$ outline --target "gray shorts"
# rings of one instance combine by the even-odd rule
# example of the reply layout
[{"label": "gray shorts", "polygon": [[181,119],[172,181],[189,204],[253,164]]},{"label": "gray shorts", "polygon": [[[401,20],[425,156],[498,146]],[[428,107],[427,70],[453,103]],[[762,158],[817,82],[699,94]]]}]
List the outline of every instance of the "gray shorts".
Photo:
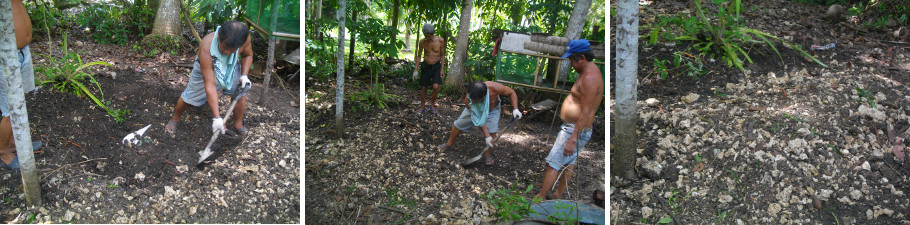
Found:
[{"label": "gray shorts", "polygon": [[[498,125],[500,114],[501,108],[501,104],[497,99],[497,104],[494,109],[490,110],[485,124],[487,127],[489,133],[496,133],[498,130]],[[455,127],[463,132],[468,132],[470,128],[474,127],[471,117],[471,112],[466,108],[465,108],[459,118],[455,120],[454,125]]]},{"label": "gray shorts", "polygon": [[546,159],[549,166],[557,170],[561,170],[564,165],[574,165],[578,154],[583,150],[583,146],[590,140],[592,133],[592,128],[587,128],[582,131],[577,138],[575,151],[572,156],[563,156],[565,146],[575,129],[575,124],[571,123],[564,123],[561,127],[561,129],[555,142]]},{"label": "gray shorts", "polygon": [[[206,96],[204,81],[200,68],[198,57],[194,63],[193,69],[186,88],[181,95],[181,97],[185,103],[199,107],[207,101]],[[240,82],[239,83],[240,73],[240,65],[238,62],[233,71],[233,87],[224,90],[223,94],[233,97],[236,97],[239,93],[238,89]],[[216,84],[216,90],[220,90],[223,88]]]},{"label": "gray shorts", "polygon": [[[22,84],[23,93],[27,93],[35,89],[35,83],[34,74],[31,55],[29,46],[28,45],[23,48],[17,51],[18,58],[20,65],[19,69],[21,74]],[[7,87],[5,82],[0,82],[0,113],[4,117],[10,116],[9,106],[6,95],[7,93]]]}]

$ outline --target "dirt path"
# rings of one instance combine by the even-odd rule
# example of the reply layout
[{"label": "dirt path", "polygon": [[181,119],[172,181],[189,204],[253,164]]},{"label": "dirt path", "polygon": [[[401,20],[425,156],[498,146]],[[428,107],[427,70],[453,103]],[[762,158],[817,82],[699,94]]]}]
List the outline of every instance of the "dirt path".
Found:
[{"label": "dirt path", "polygon": [[[44,87],[26,97],[33,139],[39,139],[46,144],[36,156],[44,206],[36,210],[26,211],[23,192],[17,188],[21,182],[19,173],[0,169],[0,219],[5,222],[70,223],[300,223],[299,151],[299,107],[281,88],[270,88],[269,99],[260,103],[259,89],[263,87],[255,80],[248,98],[244,123],[250,132],[245,137],[230,133],[219,138],[213,148],[217,153],[207,162],[197,167],[198,151],[204,149],[211,135],[209,124],[211,112],[207,107],[193,107],[184,114],[175,139],[164,133],[164,126],[171,116],[177,99],[185,87],[190,68],[163,66],[158,63],[184,63],[192,61],[192,48],[176,56],[165,55],[155,58],[145,58],[128,47],[87,43],[73,44],[80,38],[70,37],[71,51],[80,51],[83,62],[100,61],[110,62],[113,67],[91,67],[91,72],[102,86],[105,99],[111,101],[114,109],[127,109],[131,111],[122,124],[115,123],[112,117],[88,99]],[[151,125],[138,146],[121,144],[122,137],[147,125]],[[46,41],[37,40],[31,45],[36,67],[49,63],[39,54],[47,54]],[[219,98],[223,113],[230,103],[228,97]],[[28,219],[30,214],[36,215],[34,221]]]},{"label": "dirt path", "polygon": [[[451,150],[439,151],[435,147],[445,142],[453,121],[461,112],[461,100],[446,95],[439,100],[439,114],[418,114],[411,103],[418,92],[397,84],[406,84],[404,80],[386,80],[386,89],[401,97],[390,109],[366,111],[345,110],[345,137],[342,142],[334,140],[334,84],[309,78],[307,82],[306,119],[306,213],[307,223],[327,224],[357,221],[372,223],[402,223],[408,224],[427,223],[471,224],[498,221],[489,200],[482,197],[491,191],[516,185],[522,191],[530,184],[534,185],[533,193],[522,195],[529,198],[538,192],[543,173],[543,160],[551,146],[559,125],[549,126],[554,114],[546,112],[519,120],[509,132],[502,137],[494,151],[496,159],[495,165],[465,168],[458,164],[482,151],[482,139],[477,131],[460,135]],[[596,189],[603,190],[605,182],[603,130],[595,130],[595,134],[580,155],[575,177],[572,181],[567,198],[589,203],[591,193]],[[347,92],[353,93],[363,86],[362,81],[348,80],[361,85],[346,84]],[[603,115],[595,120],[595,127],[603,127]],[[500,124],[507,122],[507,116],[504,112]],[[550,145],[543,144],[551,134]],[[345,102],[346,109],[356,103]],[[503,104],[503,109],[510,109],[509,105]]]},{"label": "dirt path", "polygon": [[[706,65],[711,73],[694,78],[679,74],[667,80],[660,80],[653,72],[654,59],[668,59],[673,52],[685,49],[687,44],[660,44],[647,47],[644,40],[640,43],[639,74],[639,148],[643,150],[639,156],[637,170],[641,178],[630,182],[614,178],[611,183],[611,219],[621,224],[636,222],[653,223],[671,214],[679,224],[731,223],[742,224],[782,224],[786,223],[831,224],[898,224],[907,222],[910,165],[900,162],[892,153],[892,146],[910,137],[906,104],[910,104],[907,49],[887,43],[888,35],[865,34],[821,20],[824,7],[784,1],[761,1],[744,5],[749,25],[804,46],[837,42],[837,49],[811,52],[831,68],[823,68],[780,46],[783,62],[767,47],[756,49],[764,53],[753,54],[754,64],[747,64],[745,73],[720,62]],[[656,15],[674,15],[678,12],[691,13],[685,5],[668,1],[648,6],[641,15],[643,25],[653,22]],[[658,102],[651,107],[644,101],[652,98]]]}]

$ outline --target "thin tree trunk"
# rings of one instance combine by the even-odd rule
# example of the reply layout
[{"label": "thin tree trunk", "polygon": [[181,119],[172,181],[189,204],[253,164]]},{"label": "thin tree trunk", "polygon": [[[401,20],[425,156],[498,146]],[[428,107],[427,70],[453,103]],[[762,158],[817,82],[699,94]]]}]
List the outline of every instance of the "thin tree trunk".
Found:
[{"label": "thin tree trunk", "polygon": [[410,33],[411,25],[410,21],[408,21],[406,22],[405,41],[405,46],[404,51],[410,51],[411,47],[410,48],[411,44]]},{"label": "thin tree trunk", "polygon": [[[260,98],[259,103],[263,102],[267,99],[267,95],[269,87],[270,78],[274,67],[275,59],[275,48],[276,36],[269,34],[268,52],[268,56],[266,65],[265,78],[263,82],[263,88],[260,94]],[[269,32],[276,32],[279,0],[273,0],[272,8],[271,23]]]},{"label": "thin tree trunk", "polygon": [[617,144],[615,165],[619,175],[626,179],[631,180],[636,177],[632,169],[636,158],[637,138],[637,108],[636,103],[637,99],[638,33],[638,12],[639,8],[637,0],[620,0],[618,4],[618,16],[616,40],[616,57],[615,65],[617,74],[616,79],[616,133],[616,141],[611,142]]},{"label": "thin tree trunk", "polygon": [[336,77],[336,112],[335,116],[336,138],[340,140],[343,136],[343,120],[344,86],[344,48],[345,26],[345,22],[346,0],[339,0],[338,10],[336,14],[338,21],[338,47],[336,55],[336,64],[337,68]]},{"label": "thin tree trunk", "polygon": [[322,14],[322,4],[323,4],[322,0],[317,0],[316,6],[316,10],[314,14],[315,14],[315,19],[320,19]]},{"label": "thin tree trunk", "polygon": [[31,141],[27,111],[22,84],[23,81],[19,69],[20,68],[17,54],[15,35],[13,26],[12,9],[11,1],[0,1],[0,61],[3,65],[0,71],[4,77],[1,85],[7,86],[7,97],[10,113],[10,118],[18,159],[20,163],[20,170],[27,204],[29,208],[38,207],[42,206],[40,187]]},{"label": "thin tree trunk", "polygon": [[473,0],[463,0],[463,5],[460,18],[458,35],[456,39],[453,61],[450,64],[449,74],[446,78],[446,84],[459,89],[463,88],[465,72],[463,64],[464,64],[469,42],[469,31],[473,6]]},{"label": "thin tree trunk", "polygon": [[[350,46],[348,63],[348,67],[352,67],[352,65],[354,62],[354,56],[355,47],[356,33],[352,31],[351,34]],[[352,23],[356,22],[358,13],[358,10],[354,10],[354,11],[352,15]]]},{"label": "thin tree trunk", "polygon": [[201,43],[202,39],[198,34],[190,20],[190,14],[184,9],[186,8],[181,0],[180,2],[179,0],[180,8],[181,12],[183,15],[184,20],[187,25],[187,26],[191,31],[193,35],[196,39],[198,43]]},{"label": "thin tree trunk", "polygon": [[[565,37],[571,40],[579,38],[586,20],[588,12],[590,11],[592,0],[579,0],[576,1],[565,32]],[[564,81],[567,77],[570,67],[569,60],[561,60],[559,70],[559,79]]]}]

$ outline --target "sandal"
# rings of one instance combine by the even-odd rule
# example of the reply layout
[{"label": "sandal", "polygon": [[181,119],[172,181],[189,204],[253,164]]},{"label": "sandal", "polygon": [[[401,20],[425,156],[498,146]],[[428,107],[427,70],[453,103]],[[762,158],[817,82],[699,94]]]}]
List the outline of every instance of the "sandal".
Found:
[{"label": "sandal", "polygon": [[243,136],[247,134],[247,129],[245,127],[241,127],[239,128],[233,128],[232,130],[236,133],[241,136]]},{"label": "sandal", "polygon": [[14,157],[14,158],[11,163],[7,164],[4,164],[1,160],[0,163],[0,167],[8,168],[17,171],[19,171],[19,164],[18,157]]},{"label": "sandal", "polygon": [[165,126],[165,130],[169,135],[174,136],[176,133],[176,129],[179,122],[172,121],[168,121],[167,125]]},{"label": "sandal", "polygon": [[424,112],[425,114],[427,110],[425,108],[421,108],[417,110],[417,112],[423,114]]},{"label": "sandal", "polygon": [[437,150],[442,151],[448,150],[451,146],[448,145],[444,143],[445,144],[442,144],[438,146],[437,145]]},{"label": "sandal", "polygon": [[431,107],[430,110],[431,113],[433,114],[438,115],[438,113],[437,109]]}]

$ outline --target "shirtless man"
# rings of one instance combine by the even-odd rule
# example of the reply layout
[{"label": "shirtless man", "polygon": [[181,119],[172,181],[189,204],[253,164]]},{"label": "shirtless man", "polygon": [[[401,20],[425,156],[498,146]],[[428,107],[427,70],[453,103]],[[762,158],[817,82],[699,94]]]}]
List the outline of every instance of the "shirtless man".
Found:
[{"label": "shirtless man", "polygon": [[[593,56],[590,50],[590,42],[584,39],[573,40],[568,43],[568,50],[562,58],[568,57],[572,66],[579,75],[571,90],[570,95],[563,101],[560,116],[564,122],[555,143],[546,159],[547,165],[544,179],[540,193],[535,196],[540,199],[560,199],[565,192],[568,182],[572,177],[576,159],[578,154],[591,137],[594,114],[603,100],[604,88],[604,83],[600,69],[592,62]],[[565,170],[559,181],[558,189],[551,195],[547,195],[559,175],[560,170]]]},{"label": "shirtless man", "polygon": [[[440,36],[434,36],[434,29],[432,24],[426,23],[421,30],[425,34],[425,38],[419,41],[418,48],[415,57],[415,69],[413,75],[413,79],[417,79],[418,71],[418,65],[420,70],[420,76],[419,85],[422,87],[420,92],[421,102],[418,112],[422,113],[429,111],[434,114],[437,114],[436,103],[438,91],[438,85],[443,78],[444,74],[443,69],[445,66],[445,59],[443,54],[445,53],[445,42]],[[429,110],[426,107],[426,87],[432,85],[433,90]],[[421,62],[421,53],[423,53],[423,62]]]},{"label": "shirtless man", "polygon": [[[236,21],[227,21],[217,28],[215,32],[206,35],[200,43],[198,54],[186,88],[179,98],[172,118],[165,127],[167,132],[173,136],[176,132],[178,123],[182,114],[186,110],[187,104],[198,107],[206,103],[211,110],[213,119],[212,128],[214,132],[225,133],[224,121],[221,117],[218,105],[218,90],[223,90],[224,94],[230,96],[233,101],[239,94],[241,89],[249,88],[251,83],[247,75],[253,60],[253,51],[251,45],[248,27],[244,24]],[[240,135],[245,135],[247,131],[242,122],[245,110],[245,104],[246,96],[242,96],[238,101],[233,111],[233,131]]]},{"label": "shirtless man", "polygon": [[[22,77],[22,84],[23,92],[26,93],[35,89],[34,78],[30,49],[28,46],[32,39],[32,26],[29,15],[21,0],[11,0],[13,19],[17,48],[17,52],[20,72]],[[15,153],[16,149],[11,125],[9,107],[6,96],[7,91],[5,85],[0,85],[0,113],[2,113],[2,120],[0,120],[0,162],[0,166],[18,171],[19,167],[18,158]],[[32,143],[33,150],[39,149],[42,145],[41,141]]]},{"label": "shirtless man", "polygon": [[[503,96],[509,97],[513,106],[512,114],[516,119],[520,119],[522,115],[520,111],[517,107],[518,100],[517,95],[514,90],[508,87],[492,81],[481,82],[477,81],[468,86],[468,95],[465,96],[464,100],[466,107],[454,124],[450,131],[450,135],[446,143],[438,146],[438,150],[445,150],[453,146],[455,138],[462,132],[466,132],[471,128],[475,126],[481,127],[487,145],[493,147],[492,142],[498,130],[498,124],[501,110],[500,97]],[[492,156],[492,147],[489,150],[484,153],[485,164],[489,166],[495,163]]]}]

